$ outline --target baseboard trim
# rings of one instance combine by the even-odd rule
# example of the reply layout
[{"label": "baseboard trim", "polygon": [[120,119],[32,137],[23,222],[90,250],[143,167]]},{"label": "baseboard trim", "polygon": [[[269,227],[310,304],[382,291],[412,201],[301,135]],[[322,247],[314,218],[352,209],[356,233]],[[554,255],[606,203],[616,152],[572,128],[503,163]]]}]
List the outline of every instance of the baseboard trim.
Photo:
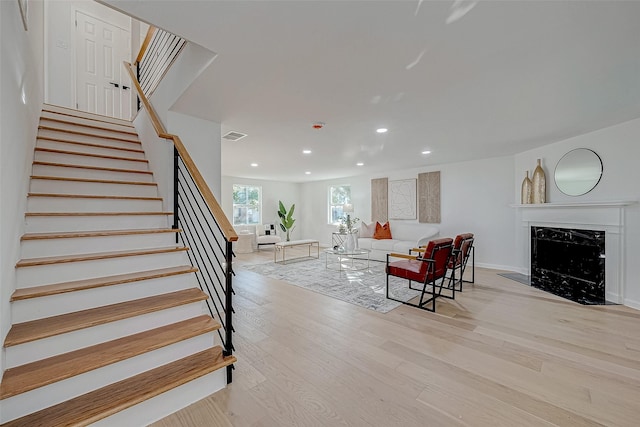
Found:
[{"label": "baseboard trim", "polygon": [[623,304],[624,305],[631,308],[638,310],[640,310],[640,301],[625,298]]}]

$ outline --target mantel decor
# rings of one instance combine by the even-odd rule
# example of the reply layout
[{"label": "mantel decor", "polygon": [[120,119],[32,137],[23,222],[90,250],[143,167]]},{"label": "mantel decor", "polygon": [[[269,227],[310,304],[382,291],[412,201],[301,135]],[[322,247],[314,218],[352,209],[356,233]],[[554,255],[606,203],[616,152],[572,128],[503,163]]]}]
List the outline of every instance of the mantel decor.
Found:
[{"label": "mantel decor", "polygon": [[529,173],[530,172],[526,171],[526,175],[522,183],[521,190],[521,204],[533,204],[533,194],[532,190],[533,186],[531,179],[529,177]]},{"label": "mantel decor", "polygon": [[537,159],[537,165],[533,173],[532,182],[532,195],[533,203],[536,204],[546,203],[546,176],[544,171],[541,165],[541,159]]}]

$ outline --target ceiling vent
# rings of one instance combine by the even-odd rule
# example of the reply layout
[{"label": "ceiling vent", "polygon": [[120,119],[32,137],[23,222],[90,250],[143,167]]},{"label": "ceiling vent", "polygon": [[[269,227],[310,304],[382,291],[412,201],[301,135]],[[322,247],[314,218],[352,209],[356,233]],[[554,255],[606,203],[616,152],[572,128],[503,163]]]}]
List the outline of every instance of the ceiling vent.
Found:
[{"label": "ceiling vent", "polygon": [[222,138],[231,141],[237,141],[247,136],[247,134],[245,134],[233,131],[231,131],[222,136]]}]

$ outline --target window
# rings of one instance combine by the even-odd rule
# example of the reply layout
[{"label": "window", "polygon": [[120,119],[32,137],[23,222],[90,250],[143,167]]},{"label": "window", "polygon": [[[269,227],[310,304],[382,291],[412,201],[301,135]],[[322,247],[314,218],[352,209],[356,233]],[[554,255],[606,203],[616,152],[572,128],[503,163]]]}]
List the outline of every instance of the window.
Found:
[{"label": "window", "polygon": [[233,225],[248,225],[259,224],[261,220],[260,216],[261,204],[261,187],[235,184],[233,186]]},{"label": "window", "polygon": [[351,202],[351,189],[349,185],[344,185],[340,186],[329,186],[329,207],[328,220],[330,224],[337,224],[340,222],[340,218],[344,215],[343,209],[343,205]]}]

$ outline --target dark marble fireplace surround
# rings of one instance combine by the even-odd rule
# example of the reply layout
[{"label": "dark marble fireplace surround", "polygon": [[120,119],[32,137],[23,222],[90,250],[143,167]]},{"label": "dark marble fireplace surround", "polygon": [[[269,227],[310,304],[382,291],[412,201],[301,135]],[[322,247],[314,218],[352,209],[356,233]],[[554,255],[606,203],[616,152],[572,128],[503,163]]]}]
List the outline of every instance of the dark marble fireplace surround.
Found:
[{"label": "dark marble fireplace surround", "polygon": [[531,226],[531,285],[540,289],[582,304],[605,304],[605,232],[601,230],[590,230]]}]

